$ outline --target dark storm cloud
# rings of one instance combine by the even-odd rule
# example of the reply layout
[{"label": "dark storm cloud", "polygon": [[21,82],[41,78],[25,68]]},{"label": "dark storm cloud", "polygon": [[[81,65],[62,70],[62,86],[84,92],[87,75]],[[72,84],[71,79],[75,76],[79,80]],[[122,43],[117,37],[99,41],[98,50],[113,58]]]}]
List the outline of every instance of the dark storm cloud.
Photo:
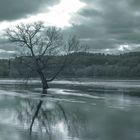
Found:
[{"label": "dark storm cloud", "polygon": [[70,31],[71,29],[72,33],[77,34],[80,39],[84,41],[91,46],[91,48],[100,50],[107,49],[113,49],[118,47],[119,49],[119,45],[127,44],[130,45],[134,44],[136,45],[140,44],[140,1],[138,0],[80,0],[83,2],[87,4],[87,5],[76,14],[72,20],[73,26],[73,27],[69,29]]},{"label": "dark storm cloud", "polygon": [[59,1],[60,0],[0,0],[0,21],[9,20],[13,20],[27,16],[29,14],[37,13],[40,10],[44,8],[44,6],[50,6],[55,3]]},{"label": "dark storm cloud", "polygon": [[16,46],[15,48],[15,46],[16,45],[10,42],[6,39],[4,37],[0,37],[0,51],[1,49],[8,52],[9,51],[15,51]]},{"label": "dark storm cloud", "polygon": [[85,8],[78,13],[81,15],[87,17],[92,17],[93,15],[96,16],[101,16],[102,14],[102,13],[94,9]]},{"label": "dark storm cloud", "polygon": [[[116,50],[116,53],[119,49],[120,45],[126,45],[130,46],[130,50],[132,51],[136,51],[140,50],[140,0],[82,0],[80,1],[86,3],[86,6],[84,7],[80,10],[72,17],[71,21],[72,27],[63,29],[63,33],[68,35],[70,34],[74,34],[78,36],[83,43],[89,44],[89,45],[93,51],[98,52],[103,52],[107,50],[113,51],[113,54]],[[55,2],[59,2],[59,0],[0,0],[0,21],[7,20],[12,20],[27,16],[27,15],[39,12],[42,9],[46,6],[49,6],[55,3]],[[10,45],[11,44],[6,44],[1,38],[0,40],[0,48],[6,50],[8,50],[14,47],[9,47]]]}]

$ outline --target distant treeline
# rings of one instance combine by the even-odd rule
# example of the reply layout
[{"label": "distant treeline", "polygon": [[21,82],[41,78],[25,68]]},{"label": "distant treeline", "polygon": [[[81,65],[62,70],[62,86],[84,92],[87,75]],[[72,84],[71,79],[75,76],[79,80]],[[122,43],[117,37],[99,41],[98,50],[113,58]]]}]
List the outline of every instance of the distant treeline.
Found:
[{"label": "distant treeline", "polygon": [[[58,77],[66,77],[64,78],[73,77],[80,77],[101,78],[140,78],[140,52],[132,52],[118,55],[114,55],[95,53],[97,54],[89,53],[85,53],[79,52],[81,53],[74,53],[69,55],[68,60],[66,66],[61,72]],[[26,60],[25,65],[23,62],[23,58],[18,57],[18,58],[7,60],[0,60],[0,76],[3,77],[14,77],[18,78],[25,77],[37,77],[37,73],[35,72],[34,71],[34,66],[30,57],[25,57],[24,60]],[[66,56],[50,56],[48,62],[48,57],[44,57],[44,63],[46,62],[48,63],[47,68],[48,69],[45,69],[46,74],[50,77],[60,68]]]}]

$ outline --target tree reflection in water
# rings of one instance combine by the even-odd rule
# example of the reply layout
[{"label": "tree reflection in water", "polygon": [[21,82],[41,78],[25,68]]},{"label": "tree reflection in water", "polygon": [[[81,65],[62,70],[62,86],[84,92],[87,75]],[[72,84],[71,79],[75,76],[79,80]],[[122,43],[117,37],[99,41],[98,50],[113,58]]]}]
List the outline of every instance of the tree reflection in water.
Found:
[{"label": "tree reflection in water", "polygon": [[37,99],[25,99],[25,100],[21,102],[21,107],[19,107],[18,112],[18,119],[22,125],[23,125],[28,128],[31,128],[29,129],[30,133],[30,138],[32,138],[32,134],[36,132],[39,133],[40,138],[38,139],[43,139],[47,137],[50,140],[54,139],[61,140],[65,139],[63,140],[69,139],[69,136],[74,137],[78,137],[80,129],[79,121],[78,116],[74,113],[71,112],[67,109],[62,106],[60,102],[54,102],[46,100],[43,99],[45,99],[43,96],[42,98],[35,100]]}]

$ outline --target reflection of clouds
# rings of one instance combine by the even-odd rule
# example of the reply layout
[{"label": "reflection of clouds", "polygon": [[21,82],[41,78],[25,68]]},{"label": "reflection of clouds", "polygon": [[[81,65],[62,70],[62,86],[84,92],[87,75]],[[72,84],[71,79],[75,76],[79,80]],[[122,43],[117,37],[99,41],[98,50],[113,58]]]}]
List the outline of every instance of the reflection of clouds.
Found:
[{"label": "reflection of clouds", "polygon": [[15,126],[18,125],[18,121],[15,119],[17,115],[16,113],[17,112],[11,109],[1,109],[0,112],[0,121],[1,119],[0,124],[4,124],[13,125],[14,123]]},{"label": "reflection of clouds", "polygon": [[[39,112],[35,119],[32,129],[32,134],[37,133],[35,132],[42,134],[40,135],[45,135],[48,137],[52,137],[53,139],[54,140],[65,140],[69,139],[69,135],[72,130],[73,124],[69,122],[76,120],[74,119],[72,113],[70,116],[70,114],[68,115],[69,112],[66,110],[68,112],[65,112],[65,110],[61,105],[61,104],[57,102],[53,102],[49,101],[45,100],[47,101],[44,101],[40,109],[39,108]],[[33,100],[27,99],[20,103],[20,106],[18,110],[17,109],[18,116],[17,118],[24,129],[29,129],[31,122],[37,109],[39,103],[43,101],[37,100]]]},{"label": "reflection of clouds", "polygon": [[63,80],[57,81],[57,80],[52,82],[52,84],[59,84],[63,85],[61,84],[67,85],[65,84],[70,85],[74,85],[89,86],[97,86],[112,87],[116,87],[120,88],[118,87],[131,88],[140,88],[140,80],[98,80],[84,79],[86,80],[79,79],[79,81],[75,81],[77,80],[73,81]]},{"label": "reflection of clouds", "polygon": [[[66,85],[73,85],[77,86],[75,85],[82,86],[97,86],[112,87],[118,87],[133,88],[140,88],[140,80],[99,80],[95,79],[97,80],[85,79],[78,79],[76,80],[71,81],[69,80],[55,80],[51,82],[51,84]],[[0,84],[3,85],[8,84],[13,85],[13,84],[17,85],[24,84],[25,82],[24,80],[20,80],[8,79],[0,79]],[[28,84],[32,85],[35,84],[40,84],[40,80],[35,79],[31,80],[33,79],[29,80],[28,79]],[[41,88],[35,88],[35,90],[41,91]],[[73,90],[69,90],[67,91],[71,91]]]},{"label": "reflection of clouds", "polygon": [[[82,140],[95,138],[94,136],[100,135],[101,140],[105,138],[105,136],[116,136],[116,129],[124,136],[133,135],[137,134],[139,137],[139,131],[136,131],[136,128],[134,128],[134,132],[132,131],[128,134],[129,131],[132,130],[131,125],[131,121],[134,125],[134,127],[138,126],[137,130],[139,130],[139,111],[140,99],[138,98],[128,97],[123,95],[124,90],[120,89],[117,91],[112,92],[114,94],[101,94],[105,99],[94,99],[92,105],[97,105],[93,107],[89,105],[89,100],[87,100],[87,104],[66,103],[62,102],[68,117],[68,122],[72,125],[76,125],[75,129],[80,131],[80,137],[82,134],[85,136]],[[21,136],[20,133],[24,131],[28,135],[29,124],[38,103],[39,99],[35,99],[23,100],[23,98],[19,98],[12,97],[14,100],[14,105],[11,106],[11,101],[4,98],[2,103],[2,99],[0,105],[2,110],[0,110],[0,125],[5,126],[11,129],[10,131],[11,139],[16,140],[27,140],[27,138],[24,138],[24,135]],[[48,139],[45,127],[42,123],[44,120],[47,127],[49,123],[44,119],[43,112],[47,112],[48,118],[50,124],[50,128],[52,133],[52,140],[81,140],[81,139],[69,137],[76,131],[73,128],[73,133],[69,133],[69,129],[65,121],[62,117],[63,116],[61,111],[59,111],[58,107],[55,102],[51,102],[49,98],[45,98],[38,117],[36,120],[33,131],[33,140],[45,140]],[[9,131],[7,132],[7,128],[4,128],[4,134],[0,130],[0,139],[5,140],[5,139],[9,140],[10,136],[6,136]],[[64,96],[61,96],[60,99],[63,99],[65,95],[65,92],[70,92],[68,93],[75,92],[72,90],[64,90]],[[60,95],[57,89],[49,89],[53,92],[55,90],[58,92],[56,97]],[[23,121],[19,121],[19,116],[23,117]],[[77,120],[72,118],[74,118],[73,116],[77,116]],[[11,99],[10,93],[7,97]],[[5,108],[1,107],[4,103]],[[4,93],[1,97],[5,97]],[[76,98],[79,100],[80,97]],[[3,134],[4,138],[3,137],[1,134]],[[43,138],[41,139],[41,135]],[[19,109],[16,111],[14,110]],[[66,99],[69,100],[69,98]]]},{"label": "reflection of clouds", "polygon": [[107,107],[115,108],[118,109],[127,110],[131,109],[132,101],[132,99],[127,96],[123,95],[123,91],[122,90],[120,91],[119,89],[118,94],[120,95],[112,95],[108,94],[108,96],[106,93],[105,97],[106,95],[105,101],[105,105],[106,103]]},{"label": "reflection of clouds", "polygon": [[70,95],[75,96],[89,98],[97,99],[101,99],[105,97],[96,96],[88,94],[81,93],[76,91],[77,90],[72,90],[64,89],[52,88],[54,89],[49,89],[49,92],[50,90],[52,94],[66,95],[67,97],[67,95],[70,96]]},{"label": "reflection of clouds", "polygon": [[59,122],[53,126],[53,132],[58,139],[61,140],[65,140],[69,139],[69,136],[67,135],[69,135],[67,126],[66,125],[63,121],[61,121]]}]

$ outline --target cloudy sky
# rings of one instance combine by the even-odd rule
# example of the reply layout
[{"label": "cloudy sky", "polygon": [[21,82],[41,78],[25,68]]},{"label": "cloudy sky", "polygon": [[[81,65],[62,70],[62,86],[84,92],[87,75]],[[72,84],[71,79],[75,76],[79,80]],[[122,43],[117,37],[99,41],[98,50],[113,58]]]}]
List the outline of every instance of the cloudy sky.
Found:
[{"label": "cloudy sky", "polygon": [[81,42],[85,43],[89,45],[92,52],[111,53],[119,53],[131,51],[139,51],[140,47],[140,0],[0,0],[0,35],[1,33],[0,40],[0,57],[6,57],[14,53],[14,47],[10,44],[7,43],[2,35],[4,28],[11,27],[20,23],[28,23],[36,21],[42,21],[46,23],[44,24],[56,26],[62,28],[64,34],[73,34],[77,35]]}]

